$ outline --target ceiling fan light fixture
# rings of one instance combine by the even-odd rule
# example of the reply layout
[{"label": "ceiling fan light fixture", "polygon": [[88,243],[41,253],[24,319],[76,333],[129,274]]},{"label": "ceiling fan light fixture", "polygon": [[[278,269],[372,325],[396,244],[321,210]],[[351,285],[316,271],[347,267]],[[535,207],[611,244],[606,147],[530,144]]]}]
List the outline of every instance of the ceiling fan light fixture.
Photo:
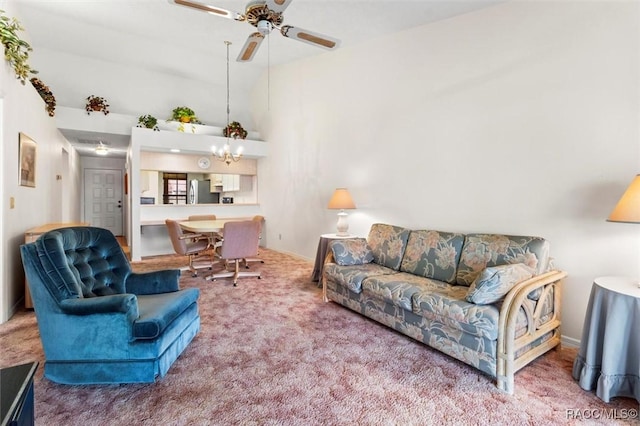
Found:
[{"label": "ceiling fan light fixture", "polygon": [[262,20],[258,22],[257,27],[258,32],[264,36],[269,35],[273,27],[271,23],[266,20]]},{"label": "ceiling fan light fixture", "polygon": [[287,25],[283,26],[284,17],[283,13],[293,0],[249,0],[243,14],[216,7],[194,0],[167,0],[173,3],[227,18],[248,23],[256,28],[258,32],[251,34],[237,58],[237,62],[247,62],[252,60],[263,38],[271,33],[273,29],[279,30],[283,36],[315,46],[329,50],[337,49],[340,45],[340,40],[333,37]]}]

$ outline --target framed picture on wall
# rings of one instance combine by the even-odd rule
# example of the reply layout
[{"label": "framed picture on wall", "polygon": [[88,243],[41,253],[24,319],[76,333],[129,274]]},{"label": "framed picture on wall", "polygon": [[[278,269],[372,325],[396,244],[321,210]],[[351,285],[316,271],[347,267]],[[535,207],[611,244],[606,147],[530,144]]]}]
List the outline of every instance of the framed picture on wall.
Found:
[{"label": "framed picture on wall", "polygon": [[36,142],[26,135],[22,133],[19,133],[19,181],[21,186],[35,187],[36,177],[36,167],[37,147]]}]

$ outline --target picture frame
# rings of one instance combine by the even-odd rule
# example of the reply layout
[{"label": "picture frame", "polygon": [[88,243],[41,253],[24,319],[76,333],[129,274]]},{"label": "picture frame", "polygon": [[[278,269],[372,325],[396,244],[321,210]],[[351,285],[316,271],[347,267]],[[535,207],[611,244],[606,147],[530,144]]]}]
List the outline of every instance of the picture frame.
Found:
[{"label": "picture frame", "polygon": [[36,184],[36,170],[37,150],[37,146],[36,142],[24,133],[20,132],[19,135],[19,182],[20,186],[33,187],[35,188]]}]

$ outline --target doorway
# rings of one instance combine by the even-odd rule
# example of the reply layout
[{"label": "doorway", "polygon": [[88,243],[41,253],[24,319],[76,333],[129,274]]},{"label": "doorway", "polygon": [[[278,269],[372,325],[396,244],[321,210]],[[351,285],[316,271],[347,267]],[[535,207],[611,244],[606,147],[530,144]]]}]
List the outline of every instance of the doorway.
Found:
[{"label": "doorway", "polygon": [[123,179],[121,170],[97,169],[85,169],[84,174],[84,220],[92,226],[99,227],[107,229],[117,236],[123,235]]}]

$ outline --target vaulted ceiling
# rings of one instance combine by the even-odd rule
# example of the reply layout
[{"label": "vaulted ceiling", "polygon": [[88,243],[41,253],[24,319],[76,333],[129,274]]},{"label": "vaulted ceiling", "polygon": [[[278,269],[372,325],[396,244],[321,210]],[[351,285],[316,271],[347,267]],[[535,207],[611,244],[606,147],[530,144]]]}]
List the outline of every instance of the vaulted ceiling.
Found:
[{"label": "vaulted ceiling", "polygon": [[[267,37],[251,62],[234,62],[248,35],[256,31],[251,25],[174,4],[168,0],[17,0],[17,8],[33,49],[31,65],[39,71],[39,77],[52,89],[58,105],[83,109],[87,95],[103,96],[110,102],[110,111],[135,116],[150,113],[164,120],[173,107],[184,104],[195,105],[203,111],[193,108],[204,121],[221,126],[224,121],[226,85],[226,47],[223,41],[230,41],[232,107],[241,119],[247,120],[247,99],[253,86],[267,68],[317,55],[333,54],[314,46],[283,37],[276,30]],[[341,49],[350,48],[385,35],[493,5],[505,0],[321,0],[293,0],[284,13],[284,23],[341,39]],[[241,0],[209,0],[209,4],[232,11],[244,13],[246,2]],[[212,98],[206,101],[198,98]]]}]

